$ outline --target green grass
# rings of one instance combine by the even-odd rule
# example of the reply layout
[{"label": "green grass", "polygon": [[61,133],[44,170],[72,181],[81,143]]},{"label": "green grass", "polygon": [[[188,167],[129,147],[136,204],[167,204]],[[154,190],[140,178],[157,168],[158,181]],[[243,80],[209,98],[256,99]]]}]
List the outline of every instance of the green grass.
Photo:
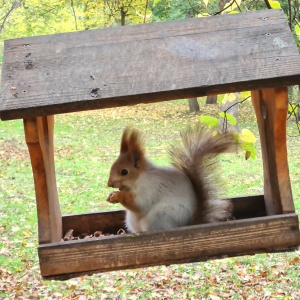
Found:
[{"label": "green grass", "polygon": [[[32,296],[38,299],[87,299],[82,297],[93,299],[208,299],[215,297],[222,299],[300,299],[300,270],[299,253],[264,254],[167,267],[157,267],[100,274],[73,279],[66,282],[49,282],[41,280],[39,275],[37,251],[37,222],[34,189],[30,163],[24,138],[22,121],[0,122],[0,298],[10,298],[27,299]],[[155,162],[162,165],[168,165],[168,145],[179,137],[179,131],[188,124],[198,121],[199,114],[189,114],[186,100],[162,103],[61,115],[56,115],[55,134],[55,153],[58,188],[62,214],[90,212],[120,208],[105,201],[110,190],[106,186],[110,166],[118,154],[121,134],[124,126],[133,126],[142,130],[145,135],[148,156]],[[261,151],[258,143],[258,154],[256,160],[245,160],[243,153],[222,156],[219,174],[226,185],[226,191],[222,191],[225,196],[237,196],[263,193]],[[300,159],[299,155],[300,141],[300,137],[288,138],[289,165],[296,210],[300,213]],[[258,137],[254,114],[250,103],[246,102],[240,109],[240,127],[249,129]],[[201,114],[218,114],[218,108],[212,105],[206,106],[201,104]],[[288,134],[292,136],[298,135],[296,129],[291,120],[288,127]]]}]

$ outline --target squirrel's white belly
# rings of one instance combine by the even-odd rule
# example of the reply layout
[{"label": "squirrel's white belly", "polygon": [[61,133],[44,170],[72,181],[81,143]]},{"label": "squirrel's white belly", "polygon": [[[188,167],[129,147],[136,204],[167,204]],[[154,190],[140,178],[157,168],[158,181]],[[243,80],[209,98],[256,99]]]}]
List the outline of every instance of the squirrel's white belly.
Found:
[{"label": "squirrel's white belly", "polygon": [[191,224],[196,204],[196,197],[191,182],[184,173],[174,168],[153,168],[143,173],[138,179],[136,183],[136,188],[132,191],[135,195],[136,204],[140,208],[141,212],[138,214],[131,211],[127,211],[126,218],[126,225],[128,230],[132,232],[157,231],[162,230],[167,230],[173,228]]}]

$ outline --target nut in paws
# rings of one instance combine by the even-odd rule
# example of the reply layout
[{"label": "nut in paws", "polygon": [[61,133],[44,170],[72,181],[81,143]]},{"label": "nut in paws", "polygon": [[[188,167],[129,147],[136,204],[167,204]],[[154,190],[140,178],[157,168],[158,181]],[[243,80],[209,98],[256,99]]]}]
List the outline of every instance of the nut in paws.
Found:
[{"label": "nut in paws", "polygon": [[120,197],[120,192],[112,192],[108,197],[107,201],[111,203],[119,203],[120,198],[119,195]]}]

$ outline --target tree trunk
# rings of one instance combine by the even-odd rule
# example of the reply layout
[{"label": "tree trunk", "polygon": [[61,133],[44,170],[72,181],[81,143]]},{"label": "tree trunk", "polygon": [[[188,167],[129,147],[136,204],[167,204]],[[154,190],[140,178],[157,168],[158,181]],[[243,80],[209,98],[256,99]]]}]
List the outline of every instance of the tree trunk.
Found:
[{"label": "tree trunk", "polygon": [[121,7],[120,13],[121,15],[121,26],[125,26],[126,10],[125,12],[124,7]]},{"label": "tree trunk", "polygon": [[207,96],[206,100],[206,104],[216,104],[217,102],[217,95],[209,95],[211,96]]},{"label": "tree trunk", "polygon": [[198,103],[197,98],[189,98],[188,100],[190,112],[196,112],[200,111],[200,108]]}]

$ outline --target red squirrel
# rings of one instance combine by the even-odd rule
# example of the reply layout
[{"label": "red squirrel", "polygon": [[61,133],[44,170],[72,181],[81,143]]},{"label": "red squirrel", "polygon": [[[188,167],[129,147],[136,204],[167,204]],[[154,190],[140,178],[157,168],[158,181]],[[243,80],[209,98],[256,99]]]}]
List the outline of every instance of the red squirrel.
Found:
[{"label": "red squirrel", "polygon": [[203,125],[186,128],[181,134],[181,144],[172,145],[170,152],[172,167],[155,166],[145,155],[144,143],[140,133],[137,129],[125,128],[122,136],[119,156],[111,168],[107,186],[120,190],[110,193],[107,200],[111,203],[121,203],[126,209],[126,227],[129,232],[138,232],[167,230],[177,227],[189,225],[223,221],[231,218],[231,203],[227,200],[216,200],[218,176],[216,168],[217,154],[237,150],[237,142],[231,133],[217,133]]}]

